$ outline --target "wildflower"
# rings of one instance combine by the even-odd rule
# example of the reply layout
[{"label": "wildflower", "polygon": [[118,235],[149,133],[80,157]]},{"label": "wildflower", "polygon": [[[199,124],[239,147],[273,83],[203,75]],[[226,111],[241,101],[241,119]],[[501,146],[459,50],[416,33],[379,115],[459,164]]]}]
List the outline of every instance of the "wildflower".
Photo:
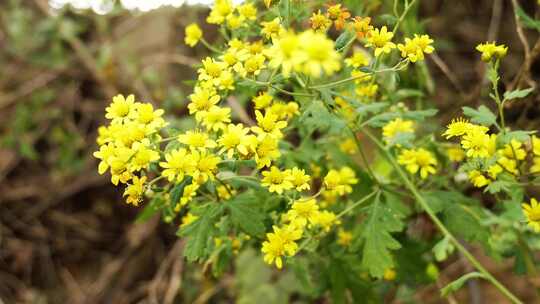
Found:
[{"label": "wildflower", "polygon": [[540,205],[536,199],[535,198],[531,198],[529,204],[525,203],[522,204],[522,208],[525,215],[527,219],[528,225],[530,227],[536,232],[540,232]]},{"label": "wildflower", "polygon": [[284,31],[284,30],[281,25],[280,20],[277,16],[276,18],[275,18],[271,21],[265,22],[261,22],[262,27],[261,32],[261,33],[265,38],[269,39],[279,37]]},{"label": "wildflower", "polygon": [[315,199],[311,199],[307,200],[301,200],[295,201],[292,205],[291,209],[286,213],[286,219],[292,223],[290,224],[296,225],[299,227],[303,227],[307,225],[307,223],[314,223],[319,212],[319,207]]},{"label": "wildflower", "polygon": [[326,210],[317,213],[314,219],[314,225],[317,225],[322,227],[323,231],[328,232],[329,232],[333,225],[338,225],[341,223],[337,217],[334,213]]},{"label": "wildflower", "polygon": [[383,26],[380,30],[376,28],[368,32],[367,41],[366,47],[370,47],[375,48],[375,53],[374,53],[376,57],[380,56],[383,53],[388,53],[397,46],[391,41],[394,35],[392,32],[388,32],[387,27]]},{"label": "wildflower", "polygon": [[182,228],[198,220],[199,216],[193,215],[193,214],[189,212],[183,217],[182,218],[182,222],[180,226]]},{"label": "wildflower", "polygon": [[337,194],[342,195],[353,192],[351,185],[358,183],[355,172],[351,168],[347,167],[342,167],[339,171],[334,169],[330,170],[327,174],[324,179],[324,184],[327,190],[335,191]]},{"label": "wildflower", "polygon": [[173,150],[165,154],[165,162],[160,162],[159,164],[162,168],[166,169],[162,171],[162,175],[166,178],[171,182],[181,182],[184,178],[185,175],[191,175],[195,170],[195,162],[192,155],[185,149],[182,148]]},{"label": "wildflower", "polygon": [[267,240],[263,242],[261,251],[264,253],[264,261],[270,265],[274,263],[278,269],[281,269],[283,265],[282,257],[295,255],[298,249],[298,246],[295,241],[301,238],[302,231],[291,226],[280,228],[273,226],[274,233],[267,233]]},{"label": "wildflower", "polygon": [[533,173],[540,173],[540,157],[534,157],[533,160],[533,164],[530,169],[530,172]]},{"label": "wildflower", "polygon": [[490,136],[486,132],[485,128],[472,127],[466,134],[462,137],[461,144],[463,148],[466,152],[467,157],[472,157],[485,158],[490,155]]},{"label": "wildflower", "polygon": [[289,176],[289,180],[290,180],[297,191],[309,190],[310,186],[309,182],[310,180],[310,176],[306,174],[305,175],[305,170],[295,167],[293,168],[287,172]]},{"label": "wildflower", "polygon": [[256,20],[257,16],[257,8],[251,3],[246,3],[237,7],[237,9],[240,14],[240,15],[249,20]]},{"label": "wildflower", "polygon": [[115,150],[115,146],[112,142],[107,144],[101,145],[99,151],[94,152],[93,155],[95,158],[100,159],[100,161],[98,167],[98,173],[101,175],[105,173],[109,167],[109,163],[112,158],[114,158],[116,149]]},{"label": "wildflower", "polygon": [[503,168],[508,172],[514,175],[516,175],[519,173],[517,168],[517,164],[516,160],[508,158],[503,156],[504,157],[500,157],[497,161],[497,164],[501,166]]},{"label": "wildflower", "polygon": [[193,47],[198,43],[202,36],[202,31],[200,27],[195,23],[191,23],[193,24],[188,25],[185,30],[185,37],[184,39],[185,43],[191,47]]},{"label": "wildflower", "polygon": [[146,169],[152,161],[153,162],[159,160],[160,156],[158,151],[153,150],[148,147],[149,143],[135,142],[132,147],[133,154],[132,155],[128,166],[130,171],[138,171],[142,169]]},{"label": "wildflower", "polygon": [[358,149],[357,144],[355,140],[351,138],[347,138],[347,139],[341,142],[339,146],[341,151],[347,154],[352,155],[353,155],[358,152]]},{"label": "wildflower", "polygon": [[450,161],[456,162],[460,162],[465,158],[465,154],[463,150],[458,146],[452,146],[454,147],[449,147],[447,150],[447,154]]},{"label": "wildflower", "polygon": [[383,279],[387,281],[394,281],[396,279],[397,275],[396,271],[393,269],[389,268],[385,270],[383,275]]},{"label": "wildflower", "polygon": [[349,247],[352,242],[353,235],[352,234],[350,231],[342,230],[344,229],[339,229],[338,234],[338,238],[337,243],[342,246],[345,247]]},{"label": "wildflower", "polygon": [[506,54],[508,49],[505,45],[496,45],[495,42],[490,43],[486,42],[487,43],[482,43],[478,45],[477,44],[476,50],[480,52],[481,52],[481,57],[482,61],[488,62],[493,58],[499,59],[503,58]]},{"label": "wildflower", "polygon": [[405,167],[411,174],[415,174],[420,170],[420,176],[423,180],[430,174],[435,174],[436,171],[435,166],[437,165],[437,161],[430,151],[421,148],[416,149],[405,149],[401,151],[398,157],[398,163],[405,166]]},{"label": "wildflower", "polygon": [[378,88],[379,88],[377,84],[367,84],[363,85],[360,85],[356,87],[355,92],[359,97],[364,97],[369,98],[373,97],[377,94]]},{"label": "wildflower", "polygon": [[400,118],[397,118],[387,123],[383,128],[382,132],[384,140],[388,143],[392,141],[397,135],[407,133],[414,133],[414,122],[410,120],[404,120]]},{"label": "wildflower", "polygon": [[289,190],[294,187],[287,174],[288,173],[284,171],[280,171],[277,167],[273,166],[268,170],[262,172],[263,177],[261,181],[261,185],[267,187],[270,192],[275,192],[279,194],[282,194],[284,190]]},{"label": "wildflower", "polygon": [[346,21],[351,15],[346,8],[341,8],[341,4],[336,4],[334,5],[328,5],[327,13],[328,17],[332,20],[334,20],[334,24],[337,30],[341,30],[344,26]]},{"label": "wildflower", "polygon": [[134,110],[134,99],[135,99],[134,95],[130,95],[126,98],[120,94],[113,97],[112,103],[105,109],[106,113],[105,117],[112,120],[112,123],[118,122],[122,122],[123,120],[127,118],[130,113],[130,111]]},{"label": "wildflower", "polygon": [[301,66],[305,59],[305,54],[301,51],[299,38],[294,32],[287,32],[272,40],[272,46],[264,53],[269,59],[269,66],[275,69],[280,68],[284,77],[288,78],[292,70]]},{"label": "wildflower", "polygon": [[123,196],[127,196],[126,202],[129,204],[133,204],[134,206],[138,206],[139,202],[142,200],[142,196],[144,192],[144,185],[146,181],[147,177],[145,176],[144,176],[140,178],[136,176],[133,176],[132,180],[132,184],[128,184],[124,192]]},{"label": "wildflower", "polygon": [[300,34],[299,39],[302,49],[306,56],[305,61],[302,66],[302,71],[311,76],[317,78],[322,76],[323,72],[329,75],[331,75],[340,69],[340,57],[334,47],[334,42],[326,37],[324,34],[316,33],[310,30]]},{"label": "wildflower", "polygon": [[183,144],[187,145],[191,149],[200,149],[213,148],[217,146],[216,142],[214,140],[210,139],[208,134],[204,132],[196,131],[187,131],[187,132],[178,136],[178,141]]},{"label": "wildflower", "polygon": [[349,58],[345,59],[345,63],[350,66],[354,68],[358,68],[369,65],[369,60],[365,54],[362,52],[358,51],[353,53],[353,55]]},{"label": "wildflower", "polygon": [[267,107],[270,106],[271,103],[273,98],[268,92],[260,92],[259,95],[253,98],[252,101],[254,104],[255,109],[262,109]]},{"label": "wildflower", "polygon": [[227,124],[231,122],[231,117],[230,119],[231,112],[231,108],[225,107],[214,106],[209,109],[209,111],[201,115],[202,117],[202,123],[205,128],[210,131],[217,131],[221,130],[225,128]]},{"label": "wildflower", "polygon": [[198,68],[199,80],[202,81],[209,81],[213,85],[219,85],[221,73],[225,70],[226,66],[225,62],[220,62],[210,57],[208,57],[202,60],[202,68]]},{"label": "wildflower", "polygon": [[208,17],[207,18],[207,22],[211,24],[222,24],[225,20],[228,15],[232,13],[233,9],[233,5],[231,0],[216,0],[214,6],[211,11]]},{"label": "wildflower", "polygon": [[283,135],[281,130],[287,126],[287,121],[279,121],[277,115],[269,111],[268,111],[263,115],[260,111],[256,110],[255,112],[257,123],[257,127],[252,127],[253,132],[259,134],[263,134],[265,133],[280,139]]},{"label": "wildflower", "polygon": [[224,130],[224,132],[218,140],[219,144],[222,148],[219,153],[227,152],[227,157],[231,159],[236,149],[240,153],[245,155],[249,153],[248,148],[248,135],[249,129],[243,127],[242,124],[233,125],[235,124],[229,124]]},{"label": "wildflower", "polygon": [[364,72],[360,70],[352,70],[351,73],[351,77],[355,79],[355,84],[360,85],[362,86],[357,87],[357,91],[359,87],[370,87],[370,84],[367,82],[370,82],[372,79],[372,75],[369,73]]},{"label": "wildflower", "polygon": [[258,137],[258,143],[256,147],[255,154],[255,158],[257,165],[258,169],[265,167],[270,167],[272,161],[278,158],[281,154],[278,147],[278,140],[276,137],[268,135],[262,135]]},{"label": "wildflower", "polygon": [[176,212],[180,211],[180,208],[184,206],[193,199],[196,195],[198,189],[199,189],[200,185],[197,183],[193,183],[184,187],[183,191],[182,196],[179,201],[175,207]]},{"label": "wildflower", "polygon": [[263,55],[259,53],[251,56],[244,62],[244,67],[246,72],[255,75],[259,75],[262,68],[264,68],[264,63],[266,59],[264,55]]},{"label": "wildflower", "polygon": [[244,25],[245,18],[242,16],[234,14],[229,14],[226,18],[226,23],[228,28],[232,30],[235,30],[239,28],[243,25]]},{"label": "wildflower", "polygon": [[457,118],[459,119],[453,119],[449,125],[447,125],[447,129],[443,134],[446,138],[447,139],[457,136],[461,136],[465,134],[471,129],[472,125],[468,120],[461,118]]},{"label": "wildflower", "polygon": [[401,52],[401,56],[404,58],[408,58],[411,62],[415,62],[419,60],[424,60],[424,53],[430,54],[435,50],[431,45],[434,41],[427,35],[418,36],[416,33],[413,39],[405,38],[405,44],[398,44],[398,48]]},{"label": "wildflower", "polygon": [[[503,168],[499,164],[495,164],[495,165],[490,166],[487,171],[488,174],[491,179],[495,180],[499,174],[503,172]],[[481,182],[481,177],[479,181]],[[489,180],[488,182],[490,182]]]},{"label": "wildflower", "polygon": [[236,190],[232,189],[230,189],[226,186],[224,185],[220,185],[220,186],[216,188],[217,193],[220,199],[224,200],[228,200],[232,198],[235,194],[236,196]]},{"label": "wildflower", "polygon": [[209,179],[214,179],[215,172],[217,171],[217,166],[220,161],[220,158],[212,154],[209,154],[207,151],[204,150],[200,151],[193,151],[192,154],[193,159],[196,163],[196,165],[192,175],[195,182],[201,184],[205,183]]},{"label": "wildflower", "polygon": [[361,17],[357,16],[353,19],[353,23],[352,25],[353,29],[356,33],[358,39],[362,39],[363,38],[372,30],[373,30],[373,26],[369,23],[371,23],[371,18],[369,17]]},{"label": "wildflower", "polygon": [[491,181],[483,175],[480,171],[476,170],[473,170],[468,173],[469,180],[473,183],[473,185],[476,187],[480,188],[487,185],[491,183]]},{"label": "wildflower", "polygon": [[520,160],[524,160],[525,159],[527,154],[524,148],[523,147],[523,143],[515,139],[511,139],[510,143],[505,145],[503,149],[502,154],[506,157],[512,159]]},{"label": "wildflower", "polygon": [[540,139],[535,135],[532,136],[532,141],[533,155],[538,156],[540,156]]},{"label": "wildflower", "polygon": [[214,91],[206,89],[196,86],[194,89],[194,93],[188,96],[192,103],[188,104],[189,114],[194,114],[198,112],[204,111],[208,111],[211,107],[216,105],[220,101],[220,96],[216,95]]},{"label": "wildflower", "polygon": [[331,25],[332,25],[332,21],[326,16],[322,14],[320,10],[316,13],[313,13],[310,19],[311,28],[315,31],[318,32],[326,32]]}]

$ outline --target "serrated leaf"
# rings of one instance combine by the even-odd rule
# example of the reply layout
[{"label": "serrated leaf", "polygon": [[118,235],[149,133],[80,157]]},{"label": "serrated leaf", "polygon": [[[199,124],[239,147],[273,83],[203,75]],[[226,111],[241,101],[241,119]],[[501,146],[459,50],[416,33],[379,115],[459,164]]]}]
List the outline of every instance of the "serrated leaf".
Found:
[{"label": "serrated leaf", "polygon": [[494,124],[496,124],[496,117],[486,106],[482,105],[476,110],[475,109],[468,107],[464,107],[462,108],[464,113],[464,115],[468,116],[471,120],[472,122],[480,124],[486,126],[490,126]]},{"label": "serrated leaf", "polygon": [[518,131],[512,131],[501,134],[497,137],[497,139],[501,144],[505,144],[510,143],[512,139],[514,139],[521,142],[525,142],[529,140],[529,136],[536,133],[536,131],[524,131],[520,130]]},{"label": "serrated leaf", "polygon": [[487,278],[481,273],[477,272],[473,272],[464,275],[450,283],[441,289],[441,295],[444,297],[448,296],[449,294],[458,290],[465,284],[468,280],[476,278]]},{"label": "serrated leaf", "polygon": [[532,88],[518,90],[508,91],[504,93],[504,100],[510,100],[514,99],[523,98],[527,96],[533,91],[534,91],[534,88],[530,87]]},{"label": "serrated leaf", "polygon": [[362,233],[362,237],[364,244],[362,260],[362,264],[369,272],[373,277],[381,278],[386,270],[394,267],[394,263],[391,251],[401,248],[400,244],[390,233],[401,231],[403,227],[403,222],[401,221],[403,214],[391,209],[385,202],[381,201],[380,197],[378,194],[372,205],[368,209],[368,213]]},{"label": "serrated leaf", "polygon": [[179,202],[181,197],[182,197],[184,190],[187,185],[191,184],[192,180],[192,176],[187,176],[189,177],[184,178],[184,180],[178,184],[174,186],[170,193],[170,200],[172,208],[174,209]]},{"label": "serrated leaf", "polygon": [[447,259],[450,254],[452,254],[455,248],[453,244],[450,242],[450,238],[446,236],[434,246],[432,250],[434,254],[435,258],[438,262],[441,262]]},{"label": "serrated leaf", "polygon": [[230,211],[233,224],[241,228],[245,232],[250,235],[263,236],[265,231],[265,227],[263,222],[265,217],[260,207],[256,196],[251,192],[245,192],[224,203],[225,207]]},{"label": "serrated leaf", "polygon": [[199,260],[205,257],[205,251],[208,241],[212,239],[215,229],[214,225],[217,220],[217,217],[222,213],[223,209],[222,204],[214,204],[214,203],[200,210],[199,218],[190,224],[180,229],[177,233],[180,236],[188,237],[184,251],[184,255],[190,262]]}]

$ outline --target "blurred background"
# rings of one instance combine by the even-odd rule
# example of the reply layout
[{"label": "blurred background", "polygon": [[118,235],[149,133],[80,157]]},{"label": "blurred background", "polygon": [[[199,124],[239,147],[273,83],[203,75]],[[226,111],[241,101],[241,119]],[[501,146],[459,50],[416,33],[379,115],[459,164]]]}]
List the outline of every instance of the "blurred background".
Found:
[{"label": "blurred background", "polygon": [[[149,0],[0,0],[0,303],[277,303],[294,302],[300,289],[292,274],[286,271],[277,276],[254,251],[247,251],[240,256],[229,272],[219,279],[214,278],[199,265],[187,265],[181,256],[183,241],[175,236],[176,227],[165,224],[157,217],[136,225],[135,218],[140,210],[123,202],[120,191],[111,186],[107,176],[97,175],[97,163],[93,157],[97,127],[104,122],[104,109],[115,93],[134,94],[142,101],[152,102],[165,110],[169,119],[181,121],[186,112],[187,99],[195,76],[194,67],[209,53],[200,45],[192,49],[183,44],[184,27],[194,21],[203,27],[205,39],[211,42],[217,39],[216,28],[204,23],[211,1]],[[429,101],[439,108],[441,124],[446,124],[450,118],[459,115],[461,105],[476,106],[481,103],[485,69],[474,49],[479,42],[496,40],[510,47],[509,56],[504,60],[502,85],[508,88],[535,86],[540,77],[540,44],[536,30],[516,25],[511,0],[430,0],[421,2],[406,21],[421,27],[436,40],[437,53],[429,58],[421,72],[428,76],[422,86],[429,94]],[[540,110],[536,95],[507,109],[509,122],[521,128],[538,131]],[[417,291],[412,297],[423,303],[447,303],[439,295],[437,286],[428,286]],[[484,302],[503,303],[491,289],[473,286],[461,292],[471,293],[467,298],[480,303],[475,294],[482,293]],[[387,13],[391,0],[364,0],[373,6],[375,14]],[[511,267],[485,260],[491,270],[499,277],[505,278]],[[527,281],[506,282],[519,295],[529,295]],[[527,16],[536,16],[538,7],[535,0],[519,2]],[[432,229],[428,223],[420,218],[413,222],[417,229]]]}]

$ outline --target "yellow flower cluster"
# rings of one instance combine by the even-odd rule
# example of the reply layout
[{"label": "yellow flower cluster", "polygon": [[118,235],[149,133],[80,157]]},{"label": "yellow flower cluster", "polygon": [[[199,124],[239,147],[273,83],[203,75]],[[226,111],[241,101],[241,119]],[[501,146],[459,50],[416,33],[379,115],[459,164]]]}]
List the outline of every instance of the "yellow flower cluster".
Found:
[{"label": "yellow flower cluster", "polygon": [[99,174],[103,174],[109,169],[111,176],[111,182],[115,185],[122,183],[128,185],[124,193],[127,203],[137,205],[144,192],[146,176],[139,177],[136,173],[146,170],[152,162],[156,162],[160,158],[158,141],[161,139],[158,133],[166,124],[162,116],[164,111],[160,109],[154,110],[152,104],[136,102],[134,96],[130,94],[127,98],[122,95],[117,95],[106,109],[106,118],[110,120],[109,125],[100,127],[97,142],[100,147],[93,155],[100,160],[98,168]]},{"label": "yellow flower cluster", "polygon": [[[483,162],[476,162],[476,169],[469,170],[468,175],[472,183],[477,187],[482,187],[487,185],[496,180],[499,175],[504,172],[513,176],[517,176],[521,174],[521,166],[527,158],[527,152],[524,142],[518,140],[513,138],[501,147],[497,146],[498,134],[488,134],[489,129],[487,127],[471,123],[463,118],[458,118],[450,123],[443,135],[448,139],[454,137],[461,137],[461,146],[464,152],[464,157],[460,157],[459,152],[454,152],[456,155],[453,160],[460,161],[465,157],[469,159],[483,160]],[[540,162],[536,156],[540,154],[540,150],[533,148],[540,145],[540,140],[533,135],[532,140],[533,166],[530,167],[530,173],[535,173],[540,172],[538,164]]]},{"label": "yellow flower cluster", "polygon": [[216,0],[212,9],[209,15],[206,19],[208,23],[213,24],[217,24],[219,25],[224,24],[228,29],[235,30],[241,27],[246,27],[248,26],[247,22],[256,20],[257,16],[257,8],[253,4],[248,2],[237,6],[235,6],[231,0]]},{"label": "yellow flower cluster", "polygon": [[398,163],[405,166],[405,167],[411,174],[415,174],[419,172],[422,179],[426,179],[429,174],[436,174],[436,169],[437,161],[431,152],[427,150],[422,148],[416,149],[405,149],[401,150],[398,159]]},{"label": "yellow flower cluster", "polygon": [[492,60],[492,58],[500,59],[507,55],[508,48],[504,45],[496,45],[493,41],[492,43],[486,42],[487,43],[482,43],[476,46],[476,50],[480,52],[482,61],[488,62]]}]

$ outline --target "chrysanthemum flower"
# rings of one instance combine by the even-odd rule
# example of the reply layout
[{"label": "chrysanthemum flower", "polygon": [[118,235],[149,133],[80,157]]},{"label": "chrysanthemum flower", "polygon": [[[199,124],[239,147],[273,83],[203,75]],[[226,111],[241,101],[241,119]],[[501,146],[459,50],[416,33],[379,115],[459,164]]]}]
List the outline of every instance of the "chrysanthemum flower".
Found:
[{"label": "chrysanthemum flower", "polygon": [[290,170],[286,171],[288,175],[290,180],[297,191],[309,190],[310,188],[310,176],[305,173],[305,170],[295,167]]},{"label": "chrysanthemum flower", "polygon": [[481,52],[481,59],[486,62],[490,62],[492,58],[502,59],[506,54],[508,49],[505,45],[496,45],[495,42],[490,43],[486,42],[487,43],[482,43],[478,45],[477,44],[476,50],[480,52]]},{"label": "chrysanthemum flower", "polygon": [[422,148],[416,149],[406,149],[402,150],[398,157],[398,163],[405,166],[408,171],[413,174],[420,172],[420,176],[423,180],[430,174],[436,174],[436,169],[437,161],[431,152],[427,150]]},{"label": "chrysanthemum flower", "polygon": [[461,136],[465,134],[471,129],[472,125],[469,121],[463,118],[459,118],[457,119],[453,119],[449,125],[447,125],[447,129],[443,134],[446,138],[447,139],[457,136]]},{"label": "chrysanthemum flower", "polygon": [[367,41],[366,47],[370,47],[375,49],[374,54],[377,57],[384,53],[388,53],[397,46],[391,41],[394,35],[392,32],[388,32],[387,27],[383,26],[380,30],[376,28],[368,32]]},{"label": "chrysanthemum flower", "polygon": [[131,184],[128,184],[124,192],[123,197],[127,196],[126,202],[129,204],[133,204],[134,206],[138,206],[139,202],[142,200],[142,196],[144,192],[144,185],[146,181],[147,177],[145,176],[144,176],[140,178],[136,176],[133,176]]},{"label": "chrysanthemum flower", "polygon": [[277,167],[273,166],[268,170],[262,172],[263,177],[261,181],[261,185],[267,187],[270,192],[275,192],[279,194],[283,194],[283,191],[292,189],[294,187],[286,171],[280,171]]}]

